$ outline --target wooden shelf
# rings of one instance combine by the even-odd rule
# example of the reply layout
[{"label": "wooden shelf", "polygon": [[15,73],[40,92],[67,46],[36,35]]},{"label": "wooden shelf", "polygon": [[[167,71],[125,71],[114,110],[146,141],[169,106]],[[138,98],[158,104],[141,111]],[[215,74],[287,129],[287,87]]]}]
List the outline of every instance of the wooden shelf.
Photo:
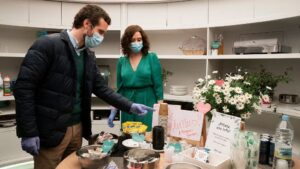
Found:
[{"label": "wooden shelf", "polygon": [[208,58],[207,55],[159,55],[158,53],[158,58],[161,59],[173,59],[188,60],[206,60]]},{"label": "wooden shelf", "polygon": [[91,110],[109,110],[112,108],[108,105],[92,105],[91,108]]},{"label": "wooden shelf", "polygon": [[[105,126],[109,125],[107,123],[107,118],[103,118],[100,120],[92,120],[92,124],[95,125],[107,125]],[[115,127],[120,125],[121,123],[119,120],[118,121],[114,121]]]},{"label": "wooden shelf", "polygon": [[25,53],[12,53],[0,52],[0,57],[4,57],[15,58],[20,58],[25,57]]},{"label": "wooden shelf", "polygon": [[0,117],[2,115],[6,115],[15,114],[16,113],[15,110],[15,104],[11,103],[8,107],[0,108]]},{"label": "wooden shelf", "polygon": [[277,102],[273,102],[270,107],[262,106],[262,111],[265,112],[270,113],[277,114],[279,115],[284,114],[288,115],[292,117],[299,118],[300,120],[300,104],[286,104]]},{"label": "wooden shelf", "polygon": [[112,55],[106,54],[108,55],[102,54],[96,54],[96,58],[99,59],[116,59],[120,58],[120,55]]},{"label": "wooden shelf", "polygon": [[220,59],[300,59],[300,53],[286,53],[284,54],[256,54],[238,55],[222,55],[212,56],[208,56],[208,59],[216,60],[218,59],[222,60]]},{"label": "wooden shelf", "polygon": [[[158,55],[159,59],[169,59],[188,60],[207,60],[205,59],[211,60],[215,60],[234,59],[300,59],[300,53],[286,53],[284,54],[257,54],[237,55],[234,54],[230,55],[219,55],[215,56],[207,55]],[[25,57],[26,53],[10,53],[0,52],[0,57],[20,58],[21,58]],[[120,58],[120,55],[101,54],[97,54],[96,57],[98,59],[116,59]]]}]

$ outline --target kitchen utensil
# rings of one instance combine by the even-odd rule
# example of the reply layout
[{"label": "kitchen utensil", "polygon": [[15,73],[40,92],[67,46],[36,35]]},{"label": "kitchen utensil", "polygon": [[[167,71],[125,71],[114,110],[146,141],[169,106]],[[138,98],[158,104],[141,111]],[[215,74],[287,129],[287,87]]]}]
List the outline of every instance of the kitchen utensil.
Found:
[{"label": "kitchen utensil", "polygon": [[103,147],[100,145],[87,145],[89,146],[84,146],[75,152],[78,157],[79,162],[82,168],[87,169],[101,169],[109,164],[110,160],[110,152],[105,156],[101,158],[97,158],[96,156],[86,157],[85,154],[89,153],[89,150],[94,150],[98,148],[100,149]]},{"label": "kitchen utensil", "polygon": [[165,168],[168,169],[202,169],[201,167],[190,163],[185,163],[181,162],[183,163],[174,163],[170,164]]},{"label": "kitchen utensil", "polygon": [[140,147],[139,142],[137,142],[132,139],[127,139],[123,141],[122,144],[124,146],[128,149],[140,148],[138,147]]}]

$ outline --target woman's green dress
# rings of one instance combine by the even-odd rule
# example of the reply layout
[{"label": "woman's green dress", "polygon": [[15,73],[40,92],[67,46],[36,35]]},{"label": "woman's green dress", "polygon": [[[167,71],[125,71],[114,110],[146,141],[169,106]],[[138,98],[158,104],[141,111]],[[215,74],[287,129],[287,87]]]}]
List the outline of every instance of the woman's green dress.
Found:
[{"label": "woman's green dress", "polygon": [[[150,51],[147,55],[143,55],[135,71],[133,69],[130,62],[129,58],[125,56],[121,57],[118,62],[117,69],[117,92],[135,103],[143,104],[151,107],[160,100],[163,100],[162,70],[161,65],[157,56],[155,53],[150,53]],[[121,115],[121,124],[127,121],[138,121],[148,126],[147,131],[152,131],[152,118],[153,112],[148,112],[147,116],[139,116],[134,114],[122,112]]]}]

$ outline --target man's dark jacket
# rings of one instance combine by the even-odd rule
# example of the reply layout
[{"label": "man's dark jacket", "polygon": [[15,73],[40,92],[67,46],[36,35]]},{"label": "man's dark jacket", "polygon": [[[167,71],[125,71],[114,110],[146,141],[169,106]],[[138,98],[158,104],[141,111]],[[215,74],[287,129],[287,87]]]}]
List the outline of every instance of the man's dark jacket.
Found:
[{"label": "man's dark jacket", "polygon": [[[62,140],[65,134],[69,122],[72,115],[72,109],[74,105],[74,99],[76,92],[76,69],[73,57],[76,53],[69,39],[67,32],[63,32],[39,38],[29,49],[21,66],[20,71],[14,89],[14,94],[16,102],[16,110],[17,132],[17,137],[30,137],[39,136],[41,141],[41,146],[48,147],[53,147],[58,145]],[[98,70],[94,53],[85,48],[84,64],[84,74],[82,88],[82,110],[81,117],[83,137],[87,139],[91,136],[91,94],[93,93],[98,97],[110,104],[126,112],[130,110],[132,103],[120,95],[116,93],[106,85]]]}]

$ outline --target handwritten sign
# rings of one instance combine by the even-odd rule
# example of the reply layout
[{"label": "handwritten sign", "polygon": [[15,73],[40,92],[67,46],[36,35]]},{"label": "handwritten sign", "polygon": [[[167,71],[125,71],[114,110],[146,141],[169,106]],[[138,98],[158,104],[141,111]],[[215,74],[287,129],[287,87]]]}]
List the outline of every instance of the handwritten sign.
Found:
[{"label": "handwritten sign", "polygon": [[240,127],[241,118],[240,118],[222,113],[214,113],[213,117],[211,121],[207,139],[205,147],[216,153],[227,155],[230,155],[230,145],[233,138],[234,140],[234,133],[236,129],[237,131]]},{"label": "handwritten sign", "polygon": [[171,136],[183,138],[192,140],[196,141],[200,141],[202,131],[203,119],[203,113],[198,112],[194,111],[190,111],[177,109],[176,108],[172,109],[169,108],[168,124],[168,128],[170,128],[170,132],[169,132]]}]

